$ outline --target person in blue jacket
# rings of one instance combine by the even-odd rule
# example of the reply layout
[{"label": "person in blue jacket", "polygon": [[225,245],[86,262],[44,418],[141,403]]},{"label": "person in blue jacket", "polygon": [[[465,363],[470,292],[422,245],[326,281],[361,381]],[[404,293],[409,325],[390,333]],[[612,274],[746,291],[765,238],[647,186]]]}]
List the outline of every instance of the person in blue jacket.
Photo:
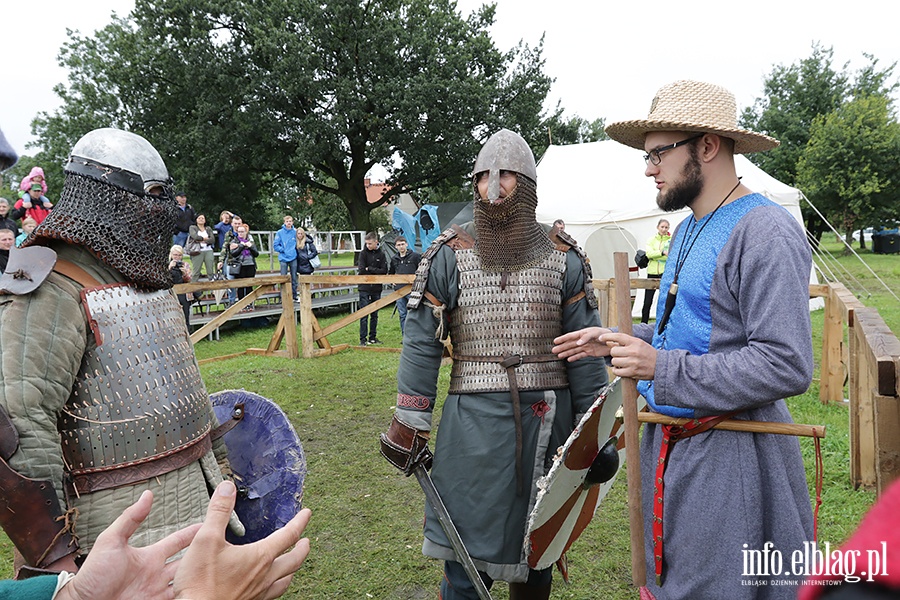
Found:
[{"label": "person in blue jacket", "polygon": [[284,218],[284,224],[275,234],[273,248],[278,253],[281,275],[286,275],[290,270],[293,297],[297,300],[298,296],[297,267],[297,231],[293,225],[293,217],[287,214]]}]

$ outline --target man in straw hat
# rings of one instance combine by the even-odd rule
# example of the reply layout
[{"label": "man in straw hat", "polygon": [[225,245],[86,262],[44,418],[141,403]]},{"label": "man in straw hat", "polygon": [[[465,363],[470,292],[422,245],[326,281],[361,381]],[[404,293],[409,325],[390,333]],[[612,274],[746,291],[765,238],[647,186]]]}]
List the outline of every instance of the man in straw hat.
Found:
[{"label": "man in straw hat", "polygon": [[573,361],[586,356],[610,356],[614,374],[638,379],[638,389],[653,411],[675,417],[697,418],[680,432],[668,426],[647,425],[642,439],[641,464],[648,588],[642,594],[660,599],[793,598],[799,577],[792,574],[791,556],[813,538],[813,519],[798,441],[794,437],[709,429],[723,418],[792,422],[783,398],[806,392],[813,370],[808,295],[811,255],[802,229],[786,210],[742,185],[735,169],[734,154],[764,151],[779,145],[774,138],[737,128],[734,95],[717,85],[682,80],[659,89],[647,119],[612,123],[606,130],[612,139],[645,152],[646,176],[652,177],[658,191],[657,204],[667,212],[689,207],[691,213],[676,228],[661,283],[656,324],[635,324],[634,337],[594,327],[558,337],[554,352]]}]

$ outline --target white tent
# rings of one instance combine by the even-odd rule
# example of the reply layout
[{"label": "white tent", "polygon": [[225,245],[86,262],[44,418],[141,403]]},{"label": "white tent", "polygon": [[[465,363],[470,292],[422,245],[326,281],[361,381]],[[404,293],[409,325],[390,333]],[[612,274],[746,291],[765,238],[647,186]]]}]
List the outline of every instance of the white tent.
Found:
[{"label": "white tent", "polygon": [[[614,276],[612,252],[627,251],[632,268],[635,249],[646,247],[646,241],[655,234],[658,220],[663,217],[669,220],[673,228],[690,214],[688,209],[666,214],[656,206],[656,192],[652,179],[645,177],[642,152],[609,140],[590,143],[548,147],[537,167],[539,203],[537,209],[538,222],[549,224],[560,218],[565,221],[567,233],[573,236],[586,251],[590,259],[594,277],[601,280]],[[736,155],[735,160],[737,172],[746,186],[783,206],[804,226],[799,203],[802,196],[800,191],[775,179],[753,164],[744,155]],[[639,315],[643,299],[638,297],[634,311]]]}]

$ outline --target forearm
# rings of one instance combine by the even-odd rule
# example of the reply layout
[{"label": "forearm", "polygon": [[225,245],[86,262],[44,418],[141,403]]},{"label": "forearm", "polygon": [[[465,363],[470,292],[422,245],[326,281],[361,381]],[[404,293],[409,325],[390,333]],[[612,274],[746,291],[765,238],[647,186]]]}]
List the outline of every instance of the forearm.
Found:
[{"label": "forearm", "polygon": [[439,323],[428,306],[422,306],[418,309],[409,311],[405,322],[404,341],[397,378],[398,385],[397,404],[397,414],[405,421],[417,429],[427,431],[431,429],[431,420],[437,392],[437,382],[444,345],[434,337]]}]

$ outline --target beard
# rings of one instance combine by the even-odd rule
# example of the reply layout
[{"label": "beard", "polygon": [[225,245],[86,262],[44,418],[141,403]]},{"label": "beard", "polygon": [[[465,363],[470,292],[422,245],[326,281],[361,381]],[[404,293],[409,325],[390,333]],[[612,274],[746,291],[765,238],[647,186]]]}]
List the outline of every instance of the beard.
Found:
[{"label": "beard", "polygon": [[704,183],[700,162],[697,156],[695,146],[690,146],[690,158],[682,171],[682,179],[666,192],[660,192],[657,197],[657,203],[660,209],[666,212],[673,212],[690,206],[700,194]]}]

